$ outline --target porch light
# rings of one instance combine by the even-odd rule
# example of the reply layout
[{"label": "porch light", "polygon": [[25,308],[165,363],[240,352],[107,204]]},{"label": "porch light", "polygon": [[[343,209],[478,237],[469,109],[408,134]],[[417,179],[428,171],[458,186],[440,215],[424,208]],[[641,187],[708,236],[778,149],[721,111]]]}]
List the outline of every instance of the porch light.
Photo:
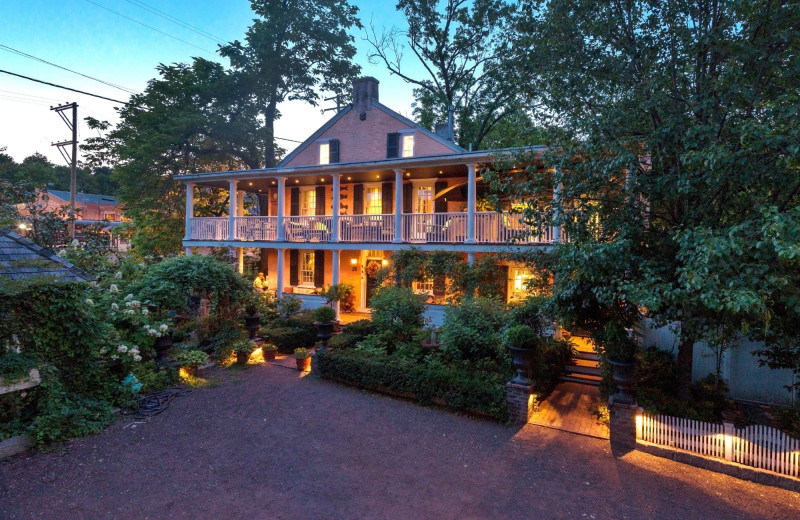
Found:
[{"label": "porch light", "polygon": [[251,182],[249,182],[248,185],[251,186],[254,184]]},{"label": "porch light", "polygon": [[351,270],[354,272],[358,271],[357,263],[358,263],[357,259],[355,258],[351,258],[350,261],[351,266]]},{"label": "porch light", "polygon": [[411,173],[410,172],[406,172],[406,176],[409,177],[410,177]]},{"label": "porch light", "polygon": [[383,266],[389,265],[388,264],[388,260],[384,259],[381,262]]},{"label": "porch light", "polygon": [[272,183],[272,185],[275,185],[276,183],[277,182],[273,180]]},{"label": "porch light", "polygon": [[352,178],[353,177],[349,176],[348,175],[347,180],[352,180]]},{"label": "porch light", "polygon": [[296,179],[295,182],[297,185],[299,183],[299,179]]}]

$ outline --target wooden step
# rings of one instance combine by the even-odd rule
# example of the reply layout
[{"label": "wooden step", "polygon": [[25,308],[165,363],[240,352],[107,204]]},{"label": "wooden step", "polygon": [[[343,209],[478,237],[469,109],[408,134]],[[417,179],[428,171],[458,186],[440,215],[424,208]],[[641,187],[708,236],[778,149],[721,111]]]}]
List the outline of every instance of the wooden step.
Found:
[{"label": "wooden step", "polygon": [[568,365],[565,369],[565,373],[583,374],[592,376],[601,377],[601,373],[599,367],[595,366]]},{"label": "wooden step", "polygon": [[567,366],[568,369],[571,366],[589,367],[594,368],[599,368],[599,363],[598,361],[583,359],[579,359],[573,358]]},{"label": "wooden step", "polygon": [[572,359],[578,359],[594,361],[599,361],[600,358],[598,354],[594,352],[582,351],[575,351]]},{"label": "wooden step", "polygon": [[593,376],[581,374],[577,374],[573,375],[569,374],[565,374],[560,377],[560,380],[570,382],[581,384],[598,387],[601,380],[600,376]]}]

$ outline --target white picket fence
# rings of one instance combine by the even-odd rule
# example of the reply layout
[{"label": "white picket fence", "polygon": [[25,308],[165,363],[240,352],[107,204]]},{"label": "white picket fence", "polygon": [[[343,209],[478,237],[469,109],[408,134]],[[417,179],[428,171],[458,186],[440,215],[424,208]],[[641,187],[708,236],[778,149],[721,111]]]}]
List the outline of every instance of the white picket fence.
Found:
[{"label": "white picket fence", "polygon": [[656,444],[673,447],[754,467],[768,470],[794,477],[800,477],[800,441],[790,437],[783,432],[772,427],[757,425],[737,429],[731,423],[717,424],[667,416],[652,416],[641,414],[641,419],[637,425],[637,439]]}]

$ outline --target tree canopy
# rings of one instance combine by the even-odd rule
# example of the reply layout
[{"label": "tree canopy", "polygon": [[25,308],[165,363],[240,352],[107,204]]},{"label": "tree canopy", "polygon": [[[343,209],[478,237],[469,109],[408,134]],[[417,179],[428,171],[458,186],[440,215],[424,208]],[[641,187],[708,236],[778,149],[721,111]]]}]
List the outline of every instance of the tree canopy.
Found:
[{"label": "tree canopy", "polygon": [[640,309],[660,323],[681,322],[678,362],[682,373],[681,394],[687,394],[694,341],[709,338],[708,330],[728,325],[776,345],[789,336],[798,345],[796,323],[800,323],[800,261],[797,228],[800,219],[800,141],[795,117],[800,110],[800,6],[794,2],[754,1],[631,1],[610,3],[525,0],[516,26],[515,61],[536,74],[529,96],[543,102],[539,117],[548,122],[551,152],[544,157],[547,168],[532,173],[534,181],[521,188],[531,198],[560,186],[558,197],[546,209],[545,219],[562,225],[570,241],[558,247],[554,263],[556,302],[564,316],[596,306],[604,320],[622,319],[621,309]]}]

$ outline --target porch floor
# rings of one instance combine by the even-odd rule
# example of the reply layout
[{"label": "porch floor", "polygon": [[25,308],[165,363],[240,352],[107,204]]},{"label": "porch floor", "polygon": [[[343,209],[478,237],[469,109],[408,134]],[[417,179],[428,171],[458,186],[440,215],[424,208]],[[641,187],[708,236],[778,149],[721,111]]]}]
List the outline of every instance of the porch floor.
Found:
[{"label": "porch floor", "polygon": [[609,438],[608,424],[599,421],[597,410],[601,403],[599,390],[595,387],[573,383],[560,383],[545,400],[539,403],[538,409],[529,420],[529,424],[605,439]]}]

